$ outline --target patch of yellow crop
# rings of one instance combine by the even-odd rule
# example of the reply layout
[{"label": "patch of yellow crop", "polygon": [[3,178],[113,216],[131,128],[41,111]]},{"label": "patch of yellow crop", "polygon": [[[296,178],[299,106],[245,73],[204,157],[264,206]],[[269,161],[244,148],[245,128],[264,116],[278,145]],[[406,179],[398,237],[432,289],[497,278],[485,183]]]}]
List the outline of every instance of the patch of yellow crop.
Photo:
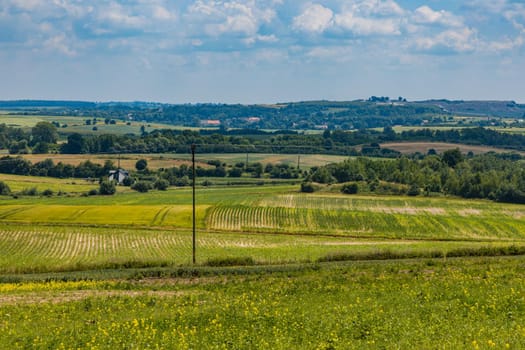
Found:
[{"label": "patch of yellow crop", "polygon": [[[91,206],[39,205],[34,206],[24,205],[8,205],[0,207],[0,220],[21,222],[26,223],[53,223],[111,225],[142,225],[190,227],[192,222],[192,207],[188,205],[155,205],[133,206],[120,205],[108,206]],[[197,207],[197,216],[202,219],[208,206],[201,205]]]}]

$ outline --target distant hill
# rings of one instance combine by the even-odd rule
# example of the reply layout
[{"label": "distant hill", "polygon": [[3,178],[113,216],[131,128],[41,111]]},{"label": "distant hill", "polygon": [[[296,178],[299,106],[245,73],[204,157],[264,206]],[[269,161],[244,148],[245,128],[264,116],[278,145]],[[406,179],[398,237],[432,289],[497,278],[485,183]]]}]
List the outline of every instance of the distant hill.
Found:
[{"label": "distant hill", "polygon": [[121,119],[149,122],[157,122],[191,127],[208,126],[217,126],[226,128],[309,130],[342,129],[346,130],[385,127],[397,125],[413,126],[428,125],[450,125],[454,123],[451,117],[456,115],[469,116],[488,117],[486,121],[480,120],[473,121],[473,126],[495,125],[496,119],[503,118],[522,119],[525,114],[525,105],[518,104],[513,101],[457,101],[443,100],[409,101],[402,98],[391,100],[387,97],[372,97],[367,100],[343,101],[311,101],[280,103],[271,105],[187,104],[166,104],[150,102],[100,102],[32,100],[0,101],[0,109],[10,111],[17,114],[58,115]]},{"label": "distant hill", "polygon": [[428,101],[412,102],[418,104],[436,106],[440,108],[445,112],[461,115],[482,116],[512,118],[525,118],[525,104],[518,104],[513,101],[464,101],[460,100],[456,101],[444,100],[426,100]]}]

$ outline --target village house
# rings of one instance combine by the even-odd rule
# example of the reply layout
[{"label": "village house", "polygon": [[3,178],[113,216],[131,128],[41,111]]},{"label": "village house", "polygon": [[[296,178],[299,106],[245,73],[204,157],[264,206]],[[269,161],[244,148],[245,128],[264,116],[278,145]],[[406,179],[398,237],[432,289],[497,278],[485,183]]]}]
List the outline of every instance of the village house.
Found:
[{"label": "village house", "polygon": [[116,169],[118,170],[110,170],[109,173],[108,180],[111,181],[115,181],[119,184],[122,184],[124,180],[128,177],[129,177],[129,172],[125,170],[121,169]]}]

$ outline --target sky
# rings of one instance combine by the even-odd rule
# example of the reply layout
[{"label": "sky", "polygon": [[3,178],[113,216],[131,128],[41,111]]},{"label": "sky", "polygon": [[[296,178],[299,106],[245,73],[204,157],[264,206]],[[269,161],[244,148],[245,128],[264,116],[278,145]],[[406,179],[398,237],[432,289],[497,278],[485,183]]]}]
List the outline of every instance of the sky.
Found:
[{"label": "sky", "polygon": [[376,96],[402,97],[412,100],[432,99],[503,100],[525,101],[525,0],[505,0],[429,1],[409,0],[176,0],[0,0],[0,100],[17,99],[39,99],[105,101],[145,101],[175,103],[270,103],[311,100],[351,100]]}]

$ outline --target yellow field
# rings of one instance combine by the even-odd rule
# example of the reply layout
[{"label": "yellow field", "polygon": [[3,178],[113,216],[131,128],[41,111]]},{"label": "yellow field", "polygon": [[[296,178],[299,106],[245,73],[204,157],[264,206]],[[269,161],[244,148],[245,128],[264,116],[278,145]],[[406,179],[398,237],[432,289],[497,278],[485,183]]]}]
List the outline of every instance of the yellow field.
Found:
[{"label": "yellow field", "polygon": [[[74,225],[78,224],[87,225],[138,226],[191,227],[192,217],[192,207],[188,205],[161,205],[133,206],[121,205],[117,206],[97,205],[70,206],[64,205],[1,205],[0,210],[0,220],[29,224],[63,224]],[[200,204],[197,208],[197,214],[200,219],[198,225],[203,226],[204,214],[208,206]]]},{"label": "yellow field", "polygon": [[[176,159],[177,155],[139,154],[127,154],[123,155],[113,154],[106,155],[70,154],[28,154],[22,156],[33,163],[39,162],[48,159],[53,159],[55,164],[59,162],[66,164],[77,165],[88,160],[97,164],[103,165],[105,161],[112,161],[117,167],[120,157],[120,166],[125,169],[134,170],[136,162],[140,159],[146,159],[148,163],[148,168],[153,170],[163,168],[179,167],[183,164],[190,166],[192,162],[188,159]],[[197,162],[197,165],[203,167],[210,167],[206,162]]]},{"label": "yellow field", "polygon": [[477,146],[461,144],[438,142],[391,142],[387,143],[380,144],[381,148],[386,148],[396,150],[402,153],[409,154],[417,152],[425,154],[427,153],[429,149],[434,149],[439,153],[451,149],[459,148],[464,153],[472,152],[475,154],[480,154],[490,152],[502,153],[511,152],[515,152],[525,156],[525,152],[520,152],[506,149],[484,146]]},{"label": "yellow field", "polygon": [[[82,179],[59,179],[46,177],[26,176],[4,174],[0,174],[0,181],[3,181],[8,184],[12,192],[19,192],[25,189],[35,188],[40,192],[49,189],[55,192],[59,191],[69,193],[85,193],[92,189],[98,189],[99,186],[97,181],[93,181]],[[124,190],[121,186],[118,190]]]}]

